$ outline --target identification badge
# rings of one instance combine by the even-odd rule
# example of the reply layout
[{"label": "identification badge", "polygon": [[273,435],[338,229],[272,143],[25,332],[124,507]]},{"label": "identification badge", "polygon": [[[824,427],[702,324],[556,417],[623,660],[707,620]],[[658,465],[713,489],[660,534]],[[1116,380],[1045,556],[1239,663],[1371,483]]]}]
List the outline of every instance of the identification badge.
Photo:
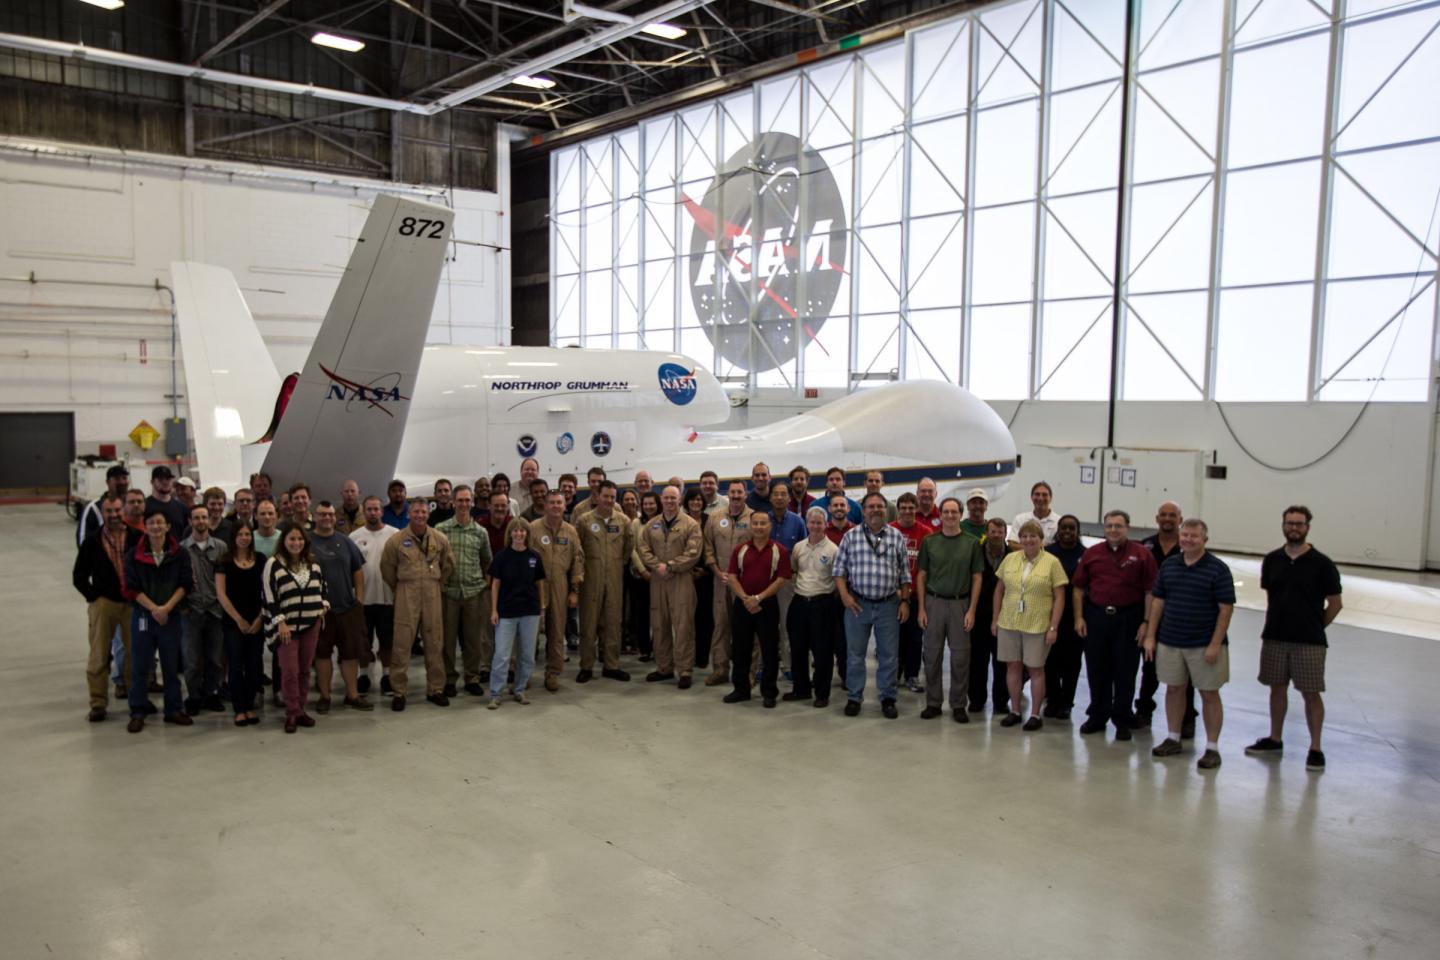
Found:
[{"label": "identification badge", "polygon": [[568,545],[568,538],[564,537],[557,537],[555,540],[556,544],[562,546]]},{"label": "identification badge", "polygon": [[1024,599],[1020,599],[1017,603],[1016,609],[1017,613],[1025,613],[1026,605]]},{"label": "identification badge", "polygon": [[620,533],[620,527],[612,525],[608,525],[606,529],[609,533],[614,534]]},{"label": "identification badge", "polygon": [[137,630],[140,632],[147,632],[148,628],[148,619],[143,616],[137,618]]},{"label": "identification badge", "polygon": [[402,547],[407,549],[412,548],[414,544],[413,540],[406,538],[402,543]]}]

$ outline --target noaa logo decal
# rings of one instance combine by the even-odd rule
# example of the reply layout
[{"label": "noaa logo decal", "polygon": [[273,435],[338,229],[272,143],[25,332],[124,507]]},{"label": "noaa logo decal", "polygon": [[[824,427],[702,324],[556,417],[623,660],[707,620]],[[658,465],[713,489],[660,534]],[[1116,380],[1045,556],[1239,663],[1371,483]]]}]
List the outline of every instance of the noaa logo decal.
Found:
[{"label": "noaa logo decal", "polygon": [[572,433],[568,432],[564,432],[556,438],[556,449],[562,455],[570,453],[574,447],[574,437]]},{"label": "noaa logo decal", "polygon": [[698,389],[694,371],[688,370],[676,363],[663,363],[658,369],[658,379],[661,390],[669,401],[677,405],[684,406],[691,402],[695,397]]},{"label": "noaa logo decal", "polygon": [[603,431],[598,431],[592,435],[590,442],[591,452],[597,456],[605,456],[612,449],[612,443],[609,434]]},{"label": "noaa logo decal", "polygon": [[538,450],[538,445],[535,439],[532,435],[526,434],[518,438],[516,444],[517,452],[523,457],[529,458],[535,456]]}]

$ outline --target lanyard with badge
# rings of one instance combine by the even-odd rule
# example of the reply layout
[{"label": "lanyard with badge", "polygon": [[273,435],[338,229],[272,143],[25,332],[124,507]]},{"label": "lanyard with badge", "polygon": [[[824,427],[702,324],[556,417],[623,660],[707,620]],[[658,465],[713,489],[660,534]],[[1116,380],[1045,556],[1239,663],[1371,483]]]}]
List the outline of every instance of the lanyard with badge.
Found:
[{"label": "lanyard with badge", "polygon": [[877,557],[883,558],[885,540],[883,535],[878,537],[872,536],[868,527],[862,526],[862,531],[870,547]]},{"label": "lanyard with badge", "polygon": [[1019,598],[1017,603],[1016,612],[1022,614],[1025,612],[1026,606],[1024,595],[1030,578],[1039,562],[1038,555],[1035,560],[1022,562],[1022,573],[1019,591]]}]

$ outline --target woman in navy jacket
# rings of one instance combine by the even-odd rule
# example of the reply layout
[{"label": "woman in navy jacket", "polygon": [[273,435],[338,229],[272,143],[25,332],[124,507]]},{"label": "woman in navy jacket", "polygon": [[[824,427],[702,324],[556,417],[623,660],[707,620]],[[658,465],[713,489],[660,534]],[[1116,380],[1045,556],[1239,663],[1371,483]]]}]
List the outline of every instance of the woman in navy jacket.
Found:
[{"label": "woman in navy jacket", "polygon": [[148,675],[153,658],[158,648],[163,677],[165,723],[190,725],[194,722],[184,710],[179,676],[180,664],[181,621],[176,609],[193,586],[193,574],[189,556],[170,533],[170,523],[163,510],[153,506],[145,511],[145,536],[137,539],[125,562],[124,594],[132,603],[132,613],[129,703],[131,717],[127,730],[137,734],[143,729],[145,716],[153,711],[148,696]]}]

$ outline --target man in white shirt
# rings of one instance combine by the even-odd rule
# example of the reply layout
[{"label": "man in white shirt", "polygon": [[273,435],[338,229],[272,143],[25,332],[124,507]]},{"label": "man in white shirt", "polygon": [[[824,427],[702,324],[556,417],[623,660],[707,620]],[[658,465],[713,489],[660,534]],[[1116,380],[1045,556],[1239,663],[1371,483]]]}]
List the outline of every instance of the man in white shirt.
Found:
[{"label": "man in white shirt", "polygon": [[1044,481],[1038,481],[1032,487],[1030,494],[1033,510],[1020,513],[1012,521],[1007,539],[1012,546],[1019,549],[1018,532],[1023,524],[1032,520],[1039,524],[1044,532],[1043,546],[1054,542],[1058,528],[1059,516],[1051,507],[1053,492],[1049,484]]},{"label": "man in white shirt", "polygon": [[364,583],[363,608],[366,626],[366,657],[362,658],[358,683],[359,692],[364,695],[370,688],[369,664],[372,659],[373,644],[378,643],[382,668],[381,690],[386,695],[392,694],[388,667],[393,641],[393,593],[381,577],[380,560],[386,541],[398,532],[396,528],[381,521],[384,505],[380,497],[371,495],[363,501],[364,525],[349,534],[359,548],[365,560],[363,569]]}]

